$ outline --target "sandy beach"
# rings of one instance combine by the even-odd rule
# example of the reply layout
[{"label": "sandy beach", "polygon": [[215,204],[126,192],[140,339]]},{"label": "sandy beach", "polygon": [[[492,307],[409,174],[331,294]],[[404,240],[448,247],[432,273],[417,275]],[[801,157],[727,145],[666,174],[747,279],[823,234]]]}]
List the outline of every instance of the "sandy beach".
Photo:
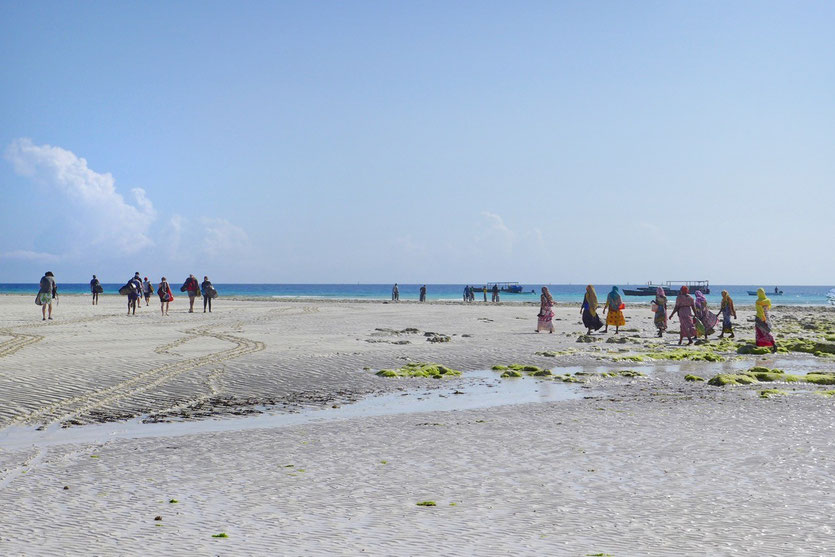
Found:
[{"label": "sandy beach", "polygon": [[[739,354],[740,346],[753,339],[753,307],[738,302],[737,342],[712,342],[678,352],[677,333],[656,338],[649,305],[629,305],[622,333],[585,337],[577,305],[557,307],[554,334],[535,333],[537,306],[513,304],[403,303],[219,299],[212,314],[187,313],[180,297],[165,318],[156,303],[126,317],[123,298],[105,295],[97,307],[85,296],[62,296],[53,321],[43,322],[30,296],[0,296],[0,552],[4,555],[161,555],[367,554],[741,555],[827,555],[835,551],[833,458],[835,397],[822,394],[833,386],[783,380],[722,387],[684,379],[689,374],[706,378],[762,366],[802,377],[814,371],[835,372],[835,359],[825,351],[835,343],[835,310],[821,307],[774,307],[776,339],[818,343],[818,353]],[[464,372],[461,378],[378,378],[377,370],[400,368],[410,361],[433,362]],[[490,367],[520,363],[553,371],[551,376],[504,379]],[[782,391],[764,399],[766,388]]]}]

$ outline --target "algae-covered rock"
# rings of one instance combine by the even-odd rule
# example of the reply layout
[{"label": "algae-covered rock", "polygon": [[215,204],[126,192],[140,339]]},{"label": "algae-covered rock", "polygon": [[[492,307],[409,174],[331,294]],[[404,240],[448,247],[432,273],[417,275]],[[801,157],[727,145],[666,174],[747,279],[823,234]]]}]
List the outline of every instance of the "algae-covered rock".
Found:
[{"label": "algae-covered rock", "polygon": [[577,338],[576,342],[581,343],[589,343],[598,341],[599,339],[590,335],[581,335]]},{"label": "algae-covered rock", "polygon": [[524,376],[521,372],[514,370],[506,370],[499,376],[502,378],[520,378]]},{"label": "algae-covered rock", "polygon": [[564,383],[583,383],[583,380],[579,378],[572,376],[568,375],[564,375],[559,377]]},{"label": "algae-covered rock", "polygon": [[624,377],[628,377],[632,378],[637,377],[644,377],[645,375],[646,374],[633,370],[622,370],[618,372],[617,371],[617,375]]},{"label": "algae-covered rock", "polygon": [[705,379],[701,377],[690,374],[689,374],[684,377],[685,381],[696,382],[706,381],[705,380]]},{"label": "algae-covered rock", "polygon": [[835,375],[830,374],[816,373],[811,373],[802,378],[806,382],[821,385],[835,385]]},{"label": "algae-covered rock", "polygon": [[818,342],[808,339],[790,339],[780,343],[781,347],[793,352],[798,352],[809,353],[819,357],[825,357],[832,354],[835,354],[835,344],[824,342]]},{"label": "algae-covered rock", "polygon": [[492,370],[497,371],[503,371],[508,369],[507,366],[501,365],[494,365],[493,367],[492,365]]},{"label": "algae-covered rock", "polygon": [[645,356],[658,360],[668,360],[679,361],[684,360],[697,361],[720,362],[725,360],[722,356],[708,350],[703,351],[699,350],[676,349],[670,351],[649,353]]},{"label": "algae-covered rock", "polygon": [[641,362],[645,361],[645,357],[641,355],[630,355],[626,356],[621,356],[613,357],[612,360],[616,362],[621,361]]},{"label": "algae-covered rock", "polygon": [[784,391],[776,389],[767,389],[759,391],[759,398],[769,398],[775,396],[780,396],[788,394]]},{"label": "algae-covered rock", "polygon": [[627,337],[621,336],[615,336],[607,338],[606,343],[620,344],[624,344],[628,342],[628,341]]},{"label": "algae-covered rock", "polygon": [[416,503],[417,506],[430,507],[434,507],[438,504],[434,501],[423,501]]},{"label": "algae-covered rock", "polygon": [[737,354],[750,355],[752,354],[757,355],[761,355],[771,353],[772,351],[770,347],[760,347],[749,343],[740,345],[737,349]]},{"label": "algae-covered rock", "polygon": [[411,362],[397,370],[385,369],[375,372],[377,376],[390,378],[393,377],[425,377],[440,378],[456,376],[460,376],[461,372],[442,365],[431,363]]},{"label": "algae-covered rock", "polygon": [[717,386],[740,385],[756,383],[758,379],[744,374],[719,374],[710,379],[707,383],[713,386]]},{"label": "algae-covered rock", "polygon": [[828,397],[835,397],[835,390],[826,390],[822,391],[815,391],[815,394]]},{"label": "algae-covered rock", "polygon": [[540,369],[540,370],[533,372],[532,375],[536,377],[551,376],[552,372],[549,370],[544,370]]},{"label": "algae-covered rock", "polygon": [[745,374],[757,379],[758,381],[767,382],[773,382],[777,381],[782,382],[796,382],[799,380],[796,376],[787,374],[783,371],[778,369],[771,369],[759,366],[752,368]]}]

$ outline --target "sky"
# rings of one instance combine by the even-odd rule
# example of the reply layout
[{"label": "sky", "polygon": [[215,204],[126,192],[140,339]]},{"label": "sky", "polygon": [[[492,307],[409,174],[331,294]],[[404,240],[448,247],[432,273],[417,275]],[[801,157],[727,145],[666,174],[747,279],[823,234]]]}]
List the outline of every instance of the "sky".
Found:
[{"label": "sky", "polygon": [[123,282],[136,271],[154,278],[209,275],[217,283],[479,283],[498,280],[531,283],[617,283],[706,279],[719,284],[835,284],[835,158],[832,151],[835,126],[835,2],[605,2],[312,1],[256,2],[0,2],[0,282],[36,282],[48,268],[60,282],[84,282],[95,272],[104,282]]}]

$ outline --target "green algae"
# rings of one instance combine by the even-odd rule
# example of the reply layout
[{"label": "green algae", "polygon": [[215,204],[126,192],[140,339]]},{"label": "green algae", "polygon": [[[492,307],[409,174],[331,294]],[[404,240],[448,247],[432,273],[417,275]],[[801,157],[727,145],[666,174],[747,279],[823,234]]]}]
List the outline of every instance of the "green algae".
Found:
[{"label": "green algae", "polygon": [[809,339],[802,338],[798,339],[789,339],[780,343],[781,347],[791,352],[796,352],[809,353],[819,357],[827,357],[835,353],[835,344],[826,342],[818,342]]},{"label": "green algae", "polygon": [[684,377],[685,381],[696,382],[700,382],[705,381],[705,379],[695,375],[689,374]]},{"label": "green algae", "polygon": [[742,385],[756,383],[757,379],[748,375],[742,374],[719,374],[710,379],[707,383],[708,385],[724,387],[730,385]]},{"label": "green algae", "polygon": [[434,507],[438,504],[434,501],[423,501],[416,503],[417,506],[430,507]]},{"label": "green algae", "polygon": [[230,537],[224,532],[223,532],[216,534],[212,535],[212,538],[226,538]]},{"label": "green algae", "polygon": [[618,361],[642,362],[646,360],[646,357],[639,355],[631,355],[627,356],[621,356],[613,357],[612,360],[617,362]]},{"label": "green algae", "polygon": [[815,395],[816,394],[827,397],[835,397],[835,390],[826,390],[824,391],[815,391]]},{"label": "green algae", "polygon": [[573,353],[573,350],[567,350],[565,351],[552,351],[536,352],[535,355],[546,357],[555,357],[569,354]]},{"label": "green algae", "polygon": [[816,372],[808,374],[802,378],[805,382],[820,385],[835,385],[835,374],[823,373],[819,373]]},{"label": "green algae", "polygon": [[774,396],[782,396],[787,394],[786,392],[781,390],[775,389],[767,389],[759,391],[759,398],[770,398]]},{"label": "green algae", "polygon": [[507,366],[501,365],[494,365],[493,367],[492,365],[492,370],[497,371],[503,371],[508,369]]},{"label": "green algae", "polygon": [[520,372],[515,370],[507,370],[500,375],[500,378],[520,378],[524,375]]},{"label": "green algae", "polygon": [[657,360],[664,360],[681,361],[685,360],[694,361],[720,362],[726,360],[722,356],[708,350],[689,350],[680,348],[664,352],[654,352],[648,353],[644,356]]},{"label": "green algae", "polygon": [[772,352],[772,349],[769,347],[761,347],[753,344],[747,343],[740,345],[737,349],[737,353],[744,355],[762,355],[767,354]]},{"label": "green algae", "polygon": [[442,365],[431,363],[411,362],[398,370],[388,369],[382,369],[375,374],[381,377],[425,377],[440,378],[456,376],[460,376],[461,372]]},{"label": "green algae", "polygon": [[615,374],[624,377],[632,378],[639,377],[645,377],[645,374],[634,370],[622,370]]},{"label": "green algae", "polygon": [[539,370],[532,373],[531,374],[532,376],[537,377],[551,376],[552,372],[549,370]]},{"label": "green algae", "polygon": [[171,504],[175,504],[180,502],[176,499],[170,499],[169,502]]}]

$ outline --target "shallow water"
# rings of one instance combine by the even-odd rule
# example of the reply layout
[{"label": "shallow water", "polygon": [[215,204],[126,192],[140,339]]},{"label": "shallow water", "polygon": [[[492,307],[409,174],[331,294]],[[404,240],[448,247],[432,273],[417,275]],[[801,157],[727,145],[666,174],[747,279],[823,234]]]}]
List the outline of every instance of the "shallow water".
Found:
[{"label": "shallow water", "polygon": [[[511,379],[500,379],[497,372],[490,370],[464,372],[461,378],[445,380],[442,388],[417,388],[395,393],[367,397],[354,403],[328,409],[306,409],[293,413],[279,413],[268,409],[265,413],[239,417],[228,417],[190,421],[175,421],[162,423],[142,423],[142,416],[128,421],[63,428],[57,422],[38,432],[34,426],[13,426],[0,431],[0,446],[6,449],[17,449],[78,443],[102,443],[116,439],[178,436],[191,434],[277,428],[298,425],[365,417],[428,412],[466,410],[516,404],[563,401],[580,398],[589,391],[582,392],[579,384],[568,384],[553,380],[530,377]],[[555,367],[556,373],[573,373],[579,371],[604,371],[609,368]]]}]

